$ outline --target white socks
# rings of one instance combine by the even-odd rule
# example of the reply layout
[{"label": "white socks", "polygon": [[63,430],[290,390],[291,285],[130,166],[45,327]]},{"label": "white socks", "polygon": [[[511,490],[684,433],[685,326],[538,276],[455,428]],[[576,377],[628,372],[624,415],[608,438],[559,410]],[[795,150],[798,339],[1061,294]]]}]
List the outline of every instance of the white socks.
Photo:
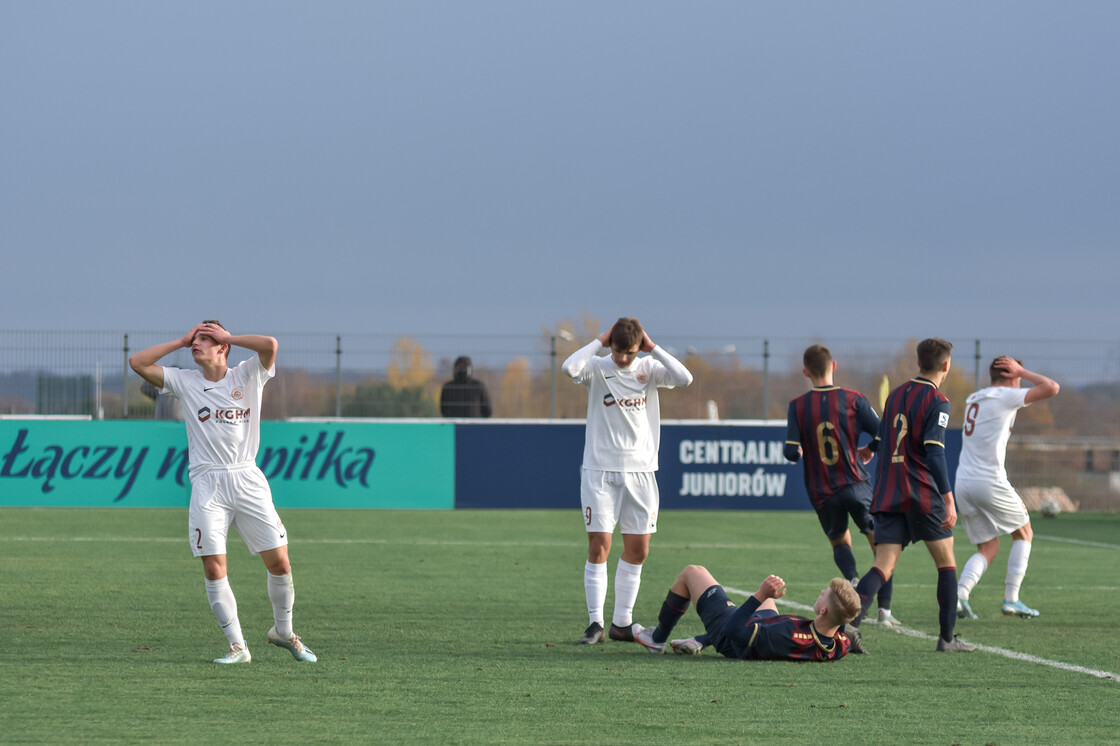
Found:
[{"label": "white socks", "polygon": [[[620,559],[616,570],[615,581],[615,607],[612,621],[615,626],[622,627],[629,626],[632,622],[632,615],[640,586],[642,566],[628,563]],[[608,586],[607,563],[593,564],[588,561],[585,565],[584,582],[589,622],[604,624],[604,609]]]},{"label": "white socks", "polygon": [[971,590],[974,588],[988,567],[988,561],[983,555],[978,552],[970,557],[961,573],[958,583],[958,599],[965,600],[969,600]]},{"label": "white socks", "polygon": [[291,573],[278,576],[269,572],[267,582],[268,594],[272,604],[276,631],[281,638],[289,638],[293,633],[292,623],[294,600],[294,585]]},{"label": "white socks", "polygon": [[[1007,572],[1005,580],[1005,601],[1014,603],[1019,601],[1019,591],[1027,569],[1032,546],[1030,541],[1016,540],[1012,542],[1008,559]],[[988,568],[988,562],[982,554],[976,552],[967,562],[960,576],[958,587],[958,597],[967,601],[971,591]]]},{"label": "white socks", "polygon": [[237,604],[227,578],[224,577],[218,580],[205,580],[207,596],[214,614],[231,646],[236,643],[244,647],[245,643],[237,613]]},{"label": "white socks", "polygon": [[[205,580],[206,593],[212,610],[223,631],[231,645],[235,643],[246,646],[238,616],[236,600],[227,577],[216,580]],[[286,638],[292,635],[292,618],[294,602],[294,587],[291,574],[279,576],[268,573],[268,594],[272,603],[276,630],[280,636]]]},{"label": "white socks", "polygon": [[1030,541],[1018,540],[1013,540],[1008,560],[1007,574],[1005,581],[1005,601],[1014,603],[1019,601],[1019,591],[1026,572],[1032,545]]},{"label": "white socks", "polygon": [[606,563],[593,564],[589,560],[585,565],[584,581],[586,600],[589,617],[589,623],[597,623],[604,625],[604,609],[608,583],[607,568]]},{"label": "white socks", "polygon": [[642,566],[628,563],[619,559],[615,577],[615,602],[613,624],[618,627],[626,627],[632,623],[632,614],[636,601],[640,585]]}]

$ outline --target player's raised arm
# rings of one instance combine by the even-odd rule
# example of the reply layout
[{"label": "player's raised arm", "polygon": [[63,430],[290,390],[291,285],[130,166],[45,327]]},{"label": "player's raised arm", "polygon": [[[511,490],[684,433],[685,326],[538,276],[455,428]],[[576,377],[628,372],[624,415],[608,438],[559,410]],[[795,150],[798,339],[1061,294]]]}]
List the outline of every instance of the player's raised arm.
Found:
[{"label": "player's raised arm", "polygon": [[159,360],[178,349],[190,347],[195,337],[202,325],[196,325],[185,335],[179,339],[155,345],[134,354],[129,358],[130,367],[145,380],[162,390],[164,384],[164,375],[162,366],[158,365]]},{"label": "player's raised arm", "polygon": [[663,365],[668,373],[668,385],[684,387],[689,386],[694,380],[690,371],[678,360],[666,350],[652,342],[648,334],[643,329],[643,339],[638,350],[649,353],[652,357]]},{"label": "player's raised arm", "polygon": [[1019,362],[1008,356],[1002,356],[994,364],[1005,371],[1006,375],[1012,378],[1020,378],[1030,383],[1032,387],[1027,392],[1024,400],[1026,404],[1052,397],[1059,393],[1060,387],[1058,383],[1047,377],[1025,369]]},{"label": "player's raised arm", "polygon": [[566,375],[573,379],[578,379],[590,359],[601,350],[609,346],[610,330],[574,352],[562,363],[561,368]]}]

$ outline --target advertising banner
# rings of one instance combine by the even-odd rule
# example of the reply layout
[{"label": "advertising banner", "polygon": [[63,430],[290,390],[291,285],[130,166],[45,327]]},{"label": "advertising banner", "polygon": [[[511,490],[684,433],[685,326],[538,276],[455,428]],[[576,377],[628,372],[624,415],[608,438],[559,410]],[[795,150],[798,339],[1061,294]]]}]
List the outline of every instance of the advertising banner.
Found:
[{"label": "advertising banner", "polygon": [[[270,481],[276,505],[281,508],[538,508],[578,510],[584,431],[583,421],[454,423],[437,421],[263,422],[257,463]],[[180,422],[0,420],[0,506],[75,506],[186,507],[190,496],[185,429]],[[658,477],[662,509],[810,510],[801,464],[784,461],[785,424],[701,423],[667,423],[662,426]],[[949,430],[946,445],[950,475],[954,474],[960,451],[960,430]],[[874,460],[867,468],[874,475]]]},{"label": "advertising banner", "polygon": [[[811,510],[800,463],[787,462],[783,455],[786,424],[702,423],[680,423],[662,422],[657,479],[662,509]],[[456,508],[539,508],[580,510],[580,473],[584,440],[584,422],[575,420],[552,423],[522,424],[490,422],[456,424]],[[961,442],[960,430],[946,431],[946,451],[950,477],[955,473]],[[875,460],[866,466],[873,477]]]},{"label": "advertising banner", "polygon": [[[428,423],[347,423],[263,422],[257,463],[269,479],[277,507],[342,508],[451,508],[454,504],[454,425],[435,421]],[[190,496],[185,428],[180,422],[121,421],[95,422],[2,420],[0,424],[0,506],[113,506],[148,507],[187,506]]]}]

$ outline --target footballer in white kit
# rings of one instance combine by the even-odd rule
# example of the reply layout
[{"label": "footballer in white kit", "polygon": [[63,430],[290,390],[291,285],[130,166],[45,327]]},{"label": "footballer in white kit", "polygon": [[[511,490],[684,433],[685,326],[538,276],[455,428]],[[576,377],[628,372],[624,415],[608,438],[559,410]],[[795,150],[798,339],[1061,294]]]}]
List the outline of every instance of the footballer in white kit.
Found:
[{"label": "footballer in white kit", "polygon": [[[655,533],[660,499],[656,479],[660,432],[659,389],[690,385],[693,379],[687,368],[667,352],[653,343],[635,318],[622,318],[600,337],[576,351],[562,364],[562,370],[576,383],[588,387],[586,433],[581,474],[581,505],[590,548],[583,578],[590,624],[579,643],[592,645],[604,639],[604,609],[607,590],[607,563],[613,531],[618,525],[625,545],[615,575],[615,607],[609,634],[612,639],[634,641],[632,614],[640,584],[641,567],[648,554],[650,534]],[[610,348],[609,356],[597,355],[603,348]],[[650,356],[638,358],[638,352],[648,352]]]},{"label": "footballer in white kit", "polygon": [[[970,542],[977,546],[977,551],[966,563],[958,583],[958,617],[977,618],[970,601],[971,592],[999,551],[999,536],[1010,535],[1012,540],[1001,613],[1008,616],[1033,617],[1040,613],[1019,601],[1019,591],[1028,565],[1033,536],[1029,515],[1022,500],[1008,480],[1005,465],[1006,449],[1018,410],[1036,401],[1054,396],[1059,392],[1058,384],[1050,379],[1027,370],[1018,361],[1003,355],[992,362],[989,369],[992,385],[974,392],[966,400],[962,437],[962,449],[955,479],[954,492],[961,521]],[[1031,389],[1019,388],[1022,379],[1032,383]]]},{"label": "footballer in white kit", "polygon": [[221,382],[208,382],[200,371],[165,367],[162,393],[180,398],[188,432],[189,471],[192,487],[189,520],[190,541],[195,557],[226,554],[226,536],[231,525],[238,531],[253,554],[286,545],[286,532],[275,509],[269,484],[256,463],[259,440],[259,416],[264,383],[273,377],[274,372],[263,367],[257,355],[228,370]]},{"label": "footballer in white kit", "polygon": [[[278,342],[272,337],[257,335],[232,335],[215,320],[197,325],[182,338],[150,347],[129,357],[130,366],[148,382],[180,400],[187,429],[189,473],[192,484],[188,523],[192,553],[202,560],[209,603],[230,644],[226,655],[213,661],[222,664],[246,663],[252,660],[238,618],[236,599],[227,579],[226,544],[230,525],[242,536],[252,554],[261,556],[268,571],[267,590],[273,609],[274,624],[265,637],[268,642],[288,650],[298,661],[315,662],[316,656],[292,630],[294,590],[287,547],[287,532],[274,506],[268,481],[256,463],[259,440],[260,410],[264,383],[273,377]],[[185,370],[157,365],[160,358],[188,346],[199,370]],[[230,345],[250,349],[255,355],[232,369],[227,364]]]}]

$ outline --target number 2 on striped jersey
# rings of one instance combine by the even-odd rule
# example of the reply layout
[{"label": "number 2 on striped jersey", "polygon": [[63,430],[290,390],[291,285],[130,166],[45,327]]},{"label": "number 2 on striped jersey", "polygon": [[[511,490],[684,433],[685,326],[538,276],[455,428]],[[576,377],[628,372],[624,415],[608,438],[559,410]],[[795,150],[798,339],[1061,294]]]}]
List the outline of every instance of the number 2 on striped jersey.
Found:
[{"label": "number 2 on striped jersey", "polygon": [[905,457],[901,450],[902,443],[908,432],[908,420],[904,413],[898,413],[894,420],[894,424],[897,429],[896,442],[892,458],[892,463],[901,463],[905,461]]}]

